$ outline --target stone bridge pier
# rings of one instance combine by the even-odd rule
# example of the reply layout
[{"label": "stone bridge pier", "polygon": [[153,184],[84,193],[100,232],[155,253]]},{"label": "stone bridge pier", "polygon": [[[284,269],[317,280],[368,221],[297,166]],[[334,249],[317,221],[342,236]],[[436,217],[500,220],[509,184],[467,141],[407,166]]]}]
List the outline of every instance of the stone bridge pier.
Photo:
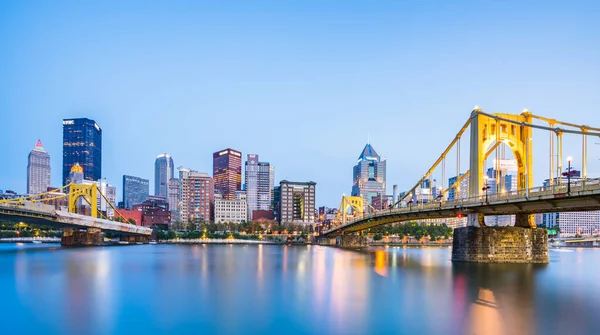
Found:
[{"label": "stone bridge pier", "polygon": [[61,239],[61,245],[66,246],[104,246],[104,233],[100,229],[94,228],[89,228],[84,231],[77,229],[64,228],[63,231],[63,235]]},{"label": "stone bridge pier", "polygon": [[336,237],[336,244],[334,244],[338,247],[347,248],[359,248],[368,247],[367,237],[366,236],[356,235],[341,235]]},{"label": "stone bridge pier", "polygon": [[546,229],[523,227],[483,227],[467,226],[469,227],[457,228],[454,231],[452,254],[452,261],[464,262],[487,263],[540,263],[544,264],[549,262],[548,245],[548,237]]},{"label": "stone bridge pier", "polygon": [[125,241],[129,243],[130,244],[134,244],[139,243],[148,244],[150,240],[150,236],[134,235],[121,235],[120,237],[120,241]]}]

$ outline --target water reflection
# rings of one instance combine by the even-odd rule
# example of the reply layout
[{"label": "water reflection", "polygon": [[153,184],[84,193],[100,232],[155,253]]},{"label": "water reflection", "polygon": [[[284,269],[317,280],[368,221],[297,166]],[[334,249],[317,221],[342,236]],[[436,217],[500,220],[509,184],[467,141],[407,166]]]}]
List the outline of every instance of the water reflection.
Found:
[{"label": "water reflection", "polygon": [[375,248],[364,251],[346,250],[317,246],[227,245],[167,245],[72,249],[9,245],[0,245],[0,285],[5,288],[0,305],[0,312],[19,327],[3,329],[3,333],[83,334],[134,333],[221,334],[257,333],[264,334],[316,334],[425,333],[462,334],[593,333],[600,325],[596,316],[600,311],[598,300],[600,273],[592,264],[600,261],[600,252],[588,249],[551,253],[552,262],[549,266],[451,264],[449,248]]}]

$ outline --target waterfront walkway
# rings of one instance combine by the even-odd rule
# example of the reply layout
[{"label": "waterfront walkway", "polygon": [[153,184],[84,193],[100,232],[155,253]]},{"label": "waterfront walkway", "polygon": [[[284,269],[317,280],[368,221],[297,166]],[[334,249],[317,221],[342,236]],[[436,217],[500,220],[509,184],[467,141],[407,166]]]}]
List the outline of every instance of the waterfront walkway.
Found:
[{"label": "waterfront walkway", "polygon": [[233,239],[212,239],[208,238],[190,239],[182,239],[179,238],[170,240],[163,241],[159,241],[159,243],[164,244],[283,244],[280,242],[269,241],[261,240],[255,240]]}]

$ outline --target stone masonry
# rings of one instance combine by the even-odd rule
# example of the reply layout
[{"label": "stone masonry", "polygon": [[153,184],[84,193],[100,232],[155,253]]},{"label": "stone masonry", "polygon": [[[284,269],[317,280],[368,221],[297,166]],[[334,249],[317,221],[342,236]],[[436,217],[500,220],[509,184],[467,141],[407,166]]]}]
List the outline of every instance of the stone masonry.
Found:
[{"label": "stone masonry", "polygon": [[86,231],[82,231],[74,229],[64,229],[62,238],[61,239],[61,245],[66,246],[100,246],[104,245],[104,234],[98,229],[89,229]]},{"label": "stone masonry", "polygon": [[363,236],[355,235],[342,235],[336,237],[336,246],[338,247],[349,248],[357,248],[368,247],[367,237]]},{"label": "stone masonry", "polygon": [[506,227],[470,227],[456,228],[454,232],[452,255],[452,261],[464,262],[487,263],[549,263],[547,230],[538,228]]}]

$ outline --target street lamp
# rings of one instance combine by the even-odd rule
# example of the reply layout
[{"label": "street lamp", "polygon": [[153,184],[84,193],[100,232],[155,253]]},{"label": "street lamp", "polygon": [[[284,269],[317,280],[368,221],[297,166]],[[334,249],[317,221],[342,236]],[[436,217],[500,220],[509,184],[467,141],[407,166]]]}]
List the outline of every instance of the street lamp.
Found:
[{"label": "street lamp", "polygon": [[572,158],[570,155],[567,159],[568,163],[568,166],[566,174],[567,174],[568,185],[567,189],[567,193],[570,197],[571,189],[570,185],[571,173],[571,164]]},{"label": "street lamp", "polygon": [[485,191],[485,199],[486,205],[488,202],[488,190],[491,188],[487,183],[488,180],[487,175],[484,179],[485,184],[483,188],[482,186],[482,191]]}]

